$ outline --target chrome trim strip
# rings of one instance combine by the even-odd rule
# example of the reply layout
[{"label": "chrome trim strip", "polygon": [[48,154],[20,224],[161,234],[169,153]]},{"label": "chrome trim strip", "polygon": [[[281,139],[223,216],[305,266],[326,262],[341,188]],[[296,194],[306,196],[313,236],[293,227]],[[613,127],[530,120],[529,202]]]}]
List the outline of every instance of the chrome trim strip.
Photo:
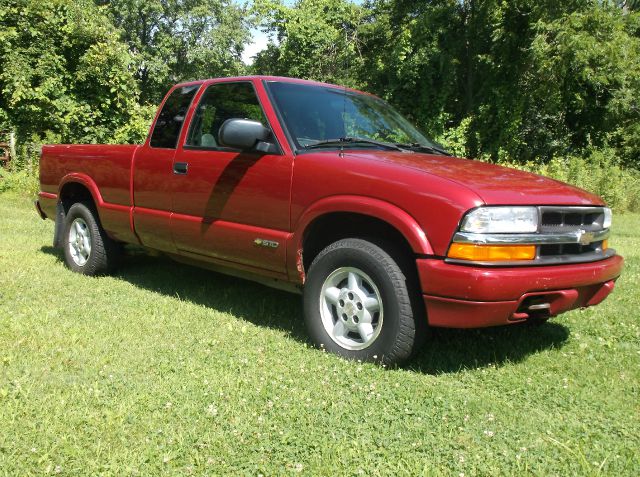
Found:
[{"label": "chrome trim strip", "polygon": [[457,232],[454,236],[453,243],[467,243],[483,245],[490,244],[512,245],[523,244],[535,245],[554,244],[576,244],[587,245],[607,239],[610,233],[609,229],[594,231],[587,231],[583,229],[579,229],[571,232],[553,233],[501,234],[487,234],[463,232]]},{"label": "chrome trim strip", "polygon": [[546,205],[537,207],[542,212],[574,213],[604,213],[605,206],[551,206]]}]

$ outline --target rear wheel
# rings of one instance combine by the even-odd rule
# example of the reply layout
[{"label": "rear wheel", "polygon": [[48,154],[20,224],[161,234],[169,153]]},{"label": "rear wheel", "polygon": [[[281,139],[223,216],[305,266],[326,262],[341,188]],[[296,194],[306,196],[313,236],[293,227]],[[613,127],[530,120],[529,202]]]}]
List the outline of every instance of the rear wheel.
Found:
[{"label": "rear wheel", "polygon": [[116,266],[121,250],[120,244],[109,238],[100,224],[93,206],[88,203],[74,203],[66,214],[63,240],[65,263],[70,269],[76,272],[88,275],[98,275],[110,272]]},{"label": "rear wheel", "polygon": [[309,333],[315,344],[347,358],[380,362],[388,365],[399,364],[411,355],[416,339],[416,330],[413,307],[406,278],[401,269],[391,255],[377,245],[363,239],[343,239],[332,244],[321,251],[310,266],[304,290],[305,321]]}]

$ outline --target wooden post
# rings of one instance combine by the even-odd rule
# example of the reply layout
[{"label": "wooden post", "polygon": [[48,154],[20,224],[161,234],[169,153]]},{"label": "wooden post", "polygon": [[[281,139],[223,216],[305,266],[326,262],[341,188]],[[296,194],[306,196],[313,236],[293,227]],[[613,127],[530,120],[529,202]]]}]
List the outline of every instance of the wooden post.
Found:
[{"label": "wooden post", "polygon": [[9,148],[10,156],[9,160],[11,161],[15,161],[16,159],[16,141],[15,134],[14,132],[10,132],[9,137]]}]

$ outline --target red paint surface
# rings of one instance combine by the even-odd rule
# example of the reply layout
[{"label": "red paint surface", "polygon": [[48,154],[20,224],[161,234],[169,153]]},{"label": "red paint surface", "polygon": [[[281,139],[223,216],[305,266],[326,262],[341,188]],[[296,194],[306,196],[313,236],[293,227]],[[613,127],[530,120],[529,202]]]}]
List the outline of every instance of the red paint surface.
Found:
[{"label": "red paint surface", "polygon": [[491,268],[448,264],[441,260],[418,260],[418,269],[426,304],[429,323],[433,326],[467,328],[500,325],[514,322],[514,315],[524,298],[536,296],[551,304],[550,312],[552,316],[580,307],[591,306],[600,302],[613,290],[613,281],[620,275],[623,265],[623,257],[615,256],[605,260],[591,263],[535,267]]},{"label": "red paint surface", "polygon": [[423,292],[428,295],[472,301],[504,301],[519,300],[525,293],[583,287],[607,282],[620,276],[623,265],[623,258],[617,255],[608,259],[590,263],[563,265],[528,267],[483,267],[449,264],[441,260],[432,259],[418,260],[418,270]]},{"label": "red paint surface", "polygon": [[[76,182],[88,188],[94,200],[104,228],[114,238],[208,263],[218,263],[301,284],[300,255],[305,229],[323,214],[342,211],[367,215],[386,221],[401,233],[418,256],[443,256],[465,211],[484,204],[575,205],[601,205],[603,200],[582,190],[543,177],[475,161],[425,154],[349,149],[343,156],[333,150],[294,155],[262,82],[273,80],[300,82],[304,81],[271,77],[246,77],[204,81],[191,106],[176,150],[151,148],[147,140],[143,146],[97,145],[55,145],[42,148],[40,206],[49,217],[54,217],[56,200],[66,184]],[[499,269],[450,265],[439,259],[418,259],[418,269],[432,324],[467,327],[507,323],[524,294],[548,290],[577,290],[580,298],[572,304],[580,304],[586,295],[592,304],[609,293],[601,286],[619,276],[623,259],[616,257],[588,264]],[[217,151],[189,150],[182,148],[196,104],[209,84],[222,81],[252,81],[282,153],[266,155]],[[188,175],[173,174],[174,162],[189,163]],[[254,244],[256,237],[280,243],[273,250]]]},{"label": "red paint surface", "polygon": [[576,288],[523,294],[518,300],[504,301],[475,301],[424,295],[424,299],[430,325],[436,327],[463,328],[476,328],[511,324],[522,322],[532,316],[521,308],[521,304],[526,298],[534,296],[551,305],[549,312],[550,317],[578,308],[591,306],[605,299],[613,289],[613,280],[605,283],[599,283],[587,286],[580,286]]}]

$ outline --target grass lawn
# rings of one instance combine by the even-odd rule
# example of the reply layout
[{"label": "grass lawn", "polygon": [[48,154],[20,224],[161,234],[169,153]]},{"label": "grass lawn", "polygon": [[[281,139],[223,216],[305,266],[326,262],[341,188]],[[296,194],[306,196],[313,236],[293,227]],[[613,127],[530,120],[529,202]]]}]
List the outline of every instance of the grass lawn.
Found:
[{"label": "grass lawn", "polygon": [[472,331],[436,330],[420,356],[404,369],[390,370],[372,365],[349,362],[311,348],[304,333],[300,297],[140,253],[130,253],[116,277],[90,278],[68,272],[61,260],[61,253],[51,248],[53,222],[39,220],[28,198],[3,193],[0,197],[0,476],[57,474],[62,475],[365,475],[640,475],[640,215],[617,216],[611,245],[626,257],[626,268],[612,296],[599,307],[568,313],[541,327],[516,326]]}]

